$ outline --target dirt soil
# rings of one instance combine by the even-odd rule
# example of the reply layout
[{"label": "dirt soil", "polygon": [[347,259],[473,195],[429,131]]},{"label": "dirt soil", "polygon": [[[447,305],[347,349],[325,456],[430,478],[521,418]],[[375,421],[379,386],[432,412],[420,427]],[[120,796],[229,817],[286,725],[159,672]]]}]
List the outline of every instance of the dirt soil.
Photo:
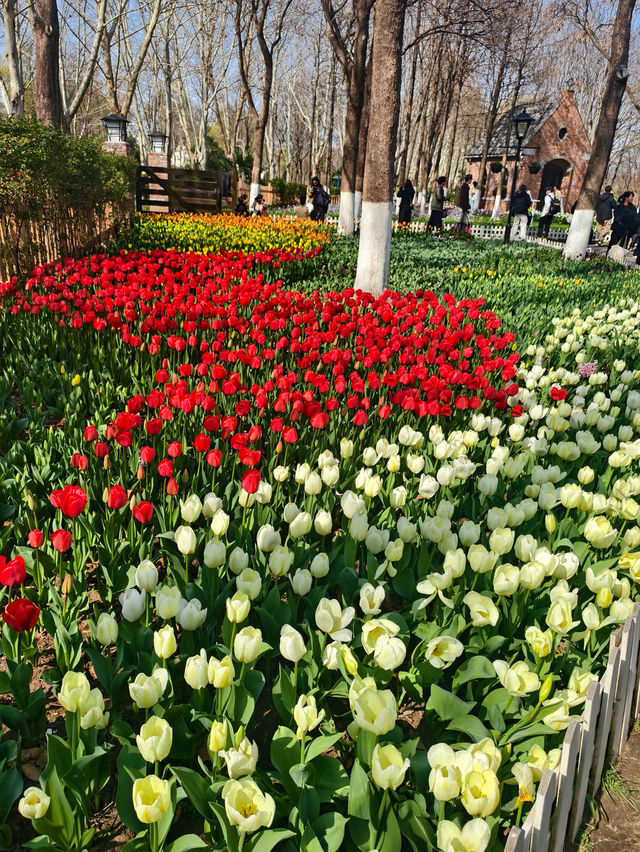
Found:
[{"label": "dirt soil", "polygon": [[618,852],[625,851],[640,850],[640,731],[633,731],[617,766],[620,775],[627,785],[627,792],[624,798],[613,793],[612,797],[607,791],[602,790],[599,797],[599,817],[594,829],[588,833],[588,841],[580,848],[586,852]]}]

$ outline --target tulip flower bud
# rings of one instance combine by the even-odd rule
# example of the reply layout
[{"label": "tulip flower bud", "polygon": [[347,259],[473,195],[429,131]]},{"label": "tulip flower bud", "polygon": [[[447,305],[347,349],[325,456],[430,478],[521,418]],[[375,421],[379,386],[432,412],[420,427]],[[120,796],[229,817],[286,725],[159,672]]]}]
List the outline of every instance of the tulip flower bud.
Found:
[{"label": "tulip flower bud", "polygon": [[154,650],[156,655],[161,659],[167,659],[173,655],[177,649],[177,644],[175,634],[171,625],[166,625],[154,634]]},{"label": "tulip flower bud", "polygon": [[546,530],[549,534],[553,534],[555,532],[557,525],[556,520],[554,515],[548,512],[545,516],[545,526]]},{"label": "tulip flower bud", "polygon": [[146,597],[146,593],[137,589],[132,588],[126,590],[120,594],[119,599],[122,609],[122,614],[125,619],[130,622],[137,621],[141,616],[145,609]]},{"label": "tulip flower bud", "polygon": [[303,636],[294,628],[289,625],[284,625],[281,629],[279,648],[281,655],[290,662],[296,663],[303,657],[306,652],[306,648]]},{"label": "tulip flower bud", "polygon": [[313,559],[310,566],[310,571],[313,577],[318,579],[322,578],[328,574],[330,566],[328,554],[324,553],[318,553]]},{"label": "tulip flower bud", "polygon": [[138,481],[142,481],[144,480],[146,475],[144,467],[140,465],[137,470],[137,472],[136,476]]},{"label": "tulip flower bud", "polygon": [[226,613],[228,620],[232,623],[240,623],[247,618],[251,607],[251,603],[249,597],[241,591],[237,591],[232,598],[227,599],[226,604]]},{"label": "tulip flower bud", "polygon": [[299,538],[304,536],[311,530],[313,522],[311,516],[308,512],[300,512],[293,520],[290,524],[290,534],[295,538]]},{"label": "tulip flower bud", "polygon": [[72,576],[68,572],[64,579],[62,584],[61,591],[62,595],[68,595],[71,591],[73,584]]},{"label": "tulip flower bud", "polygon": [[217,689],[220,689],[230,685],[234,681],[235,671],[231,657],[227,655],[220,662],[212,656],[208,662],[208,682]]},{"label": "tulip flower bud", "polygon": [[201,689],[208,685],[209,681],[208,676],[208,659],[203,648],[199,654],[188,658],[185,665],[184,678],[188,685],[195,690]]},{"label": "tulip flower bud", "polygon": [[153,715],[141,727],[140,732],[136,737],[136,744],[141,755],[146,762],[154,764],[163,760],[168,756],[172,745],[173,737],[173,731],[169,723],[160,717]]},{"label": "tulip flower bud", "polygon": [[186,630],[195,630],[203,624],[206,618],[207,612],[207,608],[203,608],[199,599],[194,599],[189,602],[182,600],[177,615],[177,622]]},{"label": "tulip flower bud", "polygon": [[408,759],[403,759],[401,754],[395,746],[391,744],[381,745],[377,744],[373,751],[371,760],[372,776],[377,786],[384,790],[391,788],[395,790],[404,782],[405,775],[410,763]]},{"label": "tulip flower bud", "polygon": [[262,586],[262,578],[258,572],[247,567],[239,573],[236,580],[236,584],[238,591],[242,592],[247,595],[250,600],[255,600],[260,594]]},{"label": "tulip flower bud", "polygon": [[262,634],[259,629],[251,627],[244,627],[235,637],[233,650],[236,659],[243,663],[252,663],[258,656],[262,642]]},{"label": "tulip flower bud", "polygon": [[226,557],[226,546],[218,539],[214,538],[209,541],[205,548],[203,559],[205,565],[209,568],[216,568],[225,563],[224,562]]},{"label": "tulip flower bud", "polygon": [[208,738],[208,750],[212,756],[225,749],[227,745],[227,722],[225,718],[223,721],[213,721]]},{"label": "tulip flower bud", "polygon": [[102,499],[103,503],[107,504],[109,497],[109,489],[105,486],[104,490],[103,488]]},{"label": "tulip flower bud", "polygon": [[103,611],[100,615],[96,624],[95,633],[95,637],[99,643],[105,646],[110,646],[116,642],[118,634],[118,625],[114,616]]},{"label": "tulip flower bud", "polygon": [[165,584],[156,590],[155,602],[157,614],[164,620],[168,620],[176,615],[180,607],[182,597],[178,587],[172,587]]},{"label": "tulip flower bud", "polygon": [[313,579],[311,572],[307,569],[298,569],[291,579],[291,581],[294,593],[300,596],[305,596],[310,590],[312,585]]},{"label": "tulip flower bud", "polygon": [[[35,512],[37,504],[33,496],[28,492],[26,499],[28,507],[30,511]],[[34,788],[28,788],[31,789],[36,789]]]},{"label": "tulip flower bud", "polygon": [[81,711],[88,701],[90,693],[90,687],[88,679],[84,673],[72,672],[67,672],[64,676],[62,682],[57,698],[60,703],[68,713]]},{"label": "tulip flower bud", "polygon": [[158,571],[154,563],[150,560],[143,560],[138,566],[135,573],[135,582],[139,589],[149,593],[154,592],[157,586],[158,580]]},{"label": "tulip flower bud", "polygon": [[182,525],[175,530],[174,537],[176,545],[182,555],[190,555],[195,551],[197,543],[196,535],[193,529],[190,526]]},{"label": "tulip flower bud", "polygon": [[288,572],[292,565],[294,560],[294,554],[285,546],[279,545],[271,552],[269,560],[269,566],[271,573],[275,576],[283,576]]},{"label": "tulip flower bud", "polygon": [[111,466],[111,464],[109,456],[108,455],[104,457],[103,462],[103,466],[104,470],[110,470]]},{"label": "tulip flower bud", "polygon": [[211,530],[217,537],[221,537],[225,535],[228,529],[230,520],[229,516],[221,509],[218,509],[213,515],[211,519]]},{"label": "tulip flower bud", "polygon": [[314,522],[314,528],[319,535],[328,535],[332,529],[332,518],[330,513],[324,510],[319,510],[316,515]]},{"label": "tulip flower bud", "polygon": [[549,697],[553,683],[553,675],[549,674],[543,682],[539,692],[539,701],[542,702],[546,700]]}]

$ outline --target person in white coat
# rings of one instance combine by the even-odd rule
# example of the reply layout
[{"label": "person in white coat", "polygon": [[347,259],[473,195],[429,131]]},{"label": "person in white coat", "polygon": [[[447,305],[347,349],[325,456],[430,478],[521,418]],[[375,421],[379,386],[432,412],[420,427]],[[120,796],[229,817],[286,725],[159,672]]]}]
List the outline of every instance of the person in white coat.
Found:
[{"label": "person in white coat", "polygon": [[537,234],[538,238],[543,237],[548,240],[551,224],[554,216],[560,212],[560,202],[555,195],[555,191],[553,187],[548,187],[545,193],[545,197],[542,211],[538,226]]}]

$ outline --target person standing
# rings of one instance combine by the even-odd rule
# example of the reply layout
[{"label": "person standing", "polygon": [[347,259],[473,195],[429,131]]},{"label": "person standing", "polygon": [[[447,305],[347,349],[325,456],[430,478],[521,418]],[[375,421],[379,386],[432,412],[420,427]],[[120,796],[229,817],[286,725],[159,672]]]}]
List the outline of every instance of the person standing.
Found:
[{"label": "person standing", "polygon": [[527,234],[527,228],[529,220],[529,212],[532,202],[531,197],[527,189],[525,184],[521,184],[514,195],[512,202],[512,211],[514,217],[510,237],[511,241],[526,240]]},{"label": "person standing", "polygon": [[316,176],[312,178],[309,196],[312,204],[312,208],[310,218],[315,221],[324,221],[330,202],[330,197],[321,184],[319,178]]},{"label": "person standing", "polygon": [[446,176],[441,176],[437,178],[432,191],[430,202],[430,217],[428,223],[428,228],[432,228],[442,230],[443,225],[444,207],[445,200],[447,199],[446,180]]},{"label": "person standing", "polygon": [[397,195],[400,201],[398,213],[398,220],[399,224],[410,224],[411,218],[412,203],[415,195],[415,190],[410,180],[407,179],[403,187],[398,191]]},{"label": "person standing", "polygon": [[309,211],[307,205],[306,198],[305,194],[299,197],[299,204],[294,207],[294,217],[304,219],[309,218]]},{"label": "person standing", "polygon": [[543,237],[548,240],[551,224],[554,216],[560,212],[560,201],[556,198],[553,186],[546,189],[543,208],[539,222],[537,234],[538,238]]},{"label": "person standing", "polygon": [[619,197],[618,202],[613,214],[613,223],[611,231],[611,236],[609,244],[609,248],[615,245],[620,245],[625,248],[630,236],[637,231],[640,219],[633,203],[635,194],[631,191],[626,191]]},{"label": "person standing", "polygon": [[470,209],[470,190],[472,175],[467,173],[456,197],[456,206],[461,209],[461,218],[458,226],[458,230],[466,230],[468,225],[468,220]]},{"label": "person standing", "polygon": [[263,197],[260,193],[255,199],[252,206],[252,216],[261,216],[266,215],[266,205]]},{"label": "person standing", "polygon": [[613,215],[616,205],[615,198],[612,193],[612,185],[606,185],[604,191],[598,198],[596,209],[596,242],[600,244],[604,244],[604,239],[611,229]]},{"label": "person standing", "polygon": [[477,214],[479,210],[480,206],[481,198],[481,192],[478,186],[478,182],[473,180],[470,200],[471,210],[471,214]]},{"label": "person standing", "polygon": [[246,194],[241,194],[238,198],[236,203],[235,214],[239,216],[245,217],[249,217],[249,212],[247,202],[247,198]]}]

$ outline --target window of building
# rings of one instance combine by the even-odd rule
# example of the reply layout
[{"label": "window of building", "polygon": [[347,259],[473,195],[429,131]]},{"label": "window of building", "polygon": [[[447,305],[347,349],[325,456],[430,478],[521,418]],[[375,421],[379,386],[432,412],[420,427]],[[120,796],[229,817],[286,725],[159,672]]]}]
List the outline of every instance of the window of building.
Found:
[{"label": "window of building", "polygon": [[562,141],[567,135],[568,131],[566,127],[562,127],[558,132],[558,136]]}]

